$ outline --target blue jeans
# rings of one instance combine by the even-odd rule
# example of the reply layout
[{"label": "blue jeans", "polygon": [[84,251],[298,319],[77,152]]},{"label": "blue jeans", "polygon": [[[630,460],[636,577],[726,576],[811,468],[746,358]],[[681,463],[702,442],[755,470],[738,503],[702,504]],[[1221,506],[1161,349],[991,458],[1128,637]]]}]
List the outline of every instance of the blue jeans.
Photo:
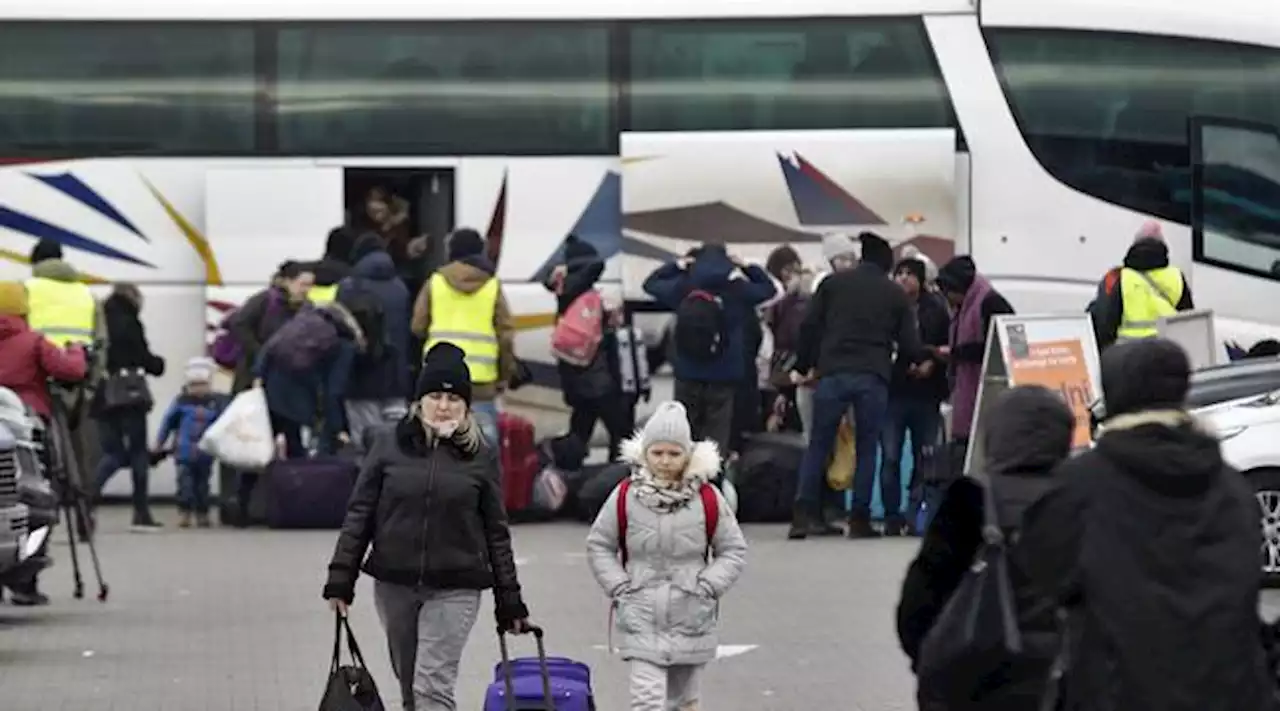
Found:
[{"label": "blue jeans", "polygon": [[471,406],[471,411],[475,421],[489,445],[497,451],[500,447],[500,436],[498,422],[498,409],[495,401],[474,401]]},{"label": "blue jeans", "polygon": [[212,459],[199,459],[195,461],[178,463],[177,472],[177,503],[180,511],[204,514],[209,512],[210,484],[212,473]]},{"label": "blue jeans", "polygon": [[869,519],[876,472],[877,450],[887,407],[888,392],[886,382],[875,375],[839,373],[822,377],[816,386],[813,398],[813,428],[800,469],[796,501],[816,515],[822,495],[827,463],[835,445],[840,421],[851,406],[854,411],[856,459],[851,517]]},{"label": "blue jeans", "polygon": [[907,397],[890,398],[880,443],[882,458],[880,476],[881,495],[886,518],[902,516],[901,493],[902,488],[901,463],[906,434],[910,434],[912,449],[912,473],[910,479],[910,498],[907,515],[912,517],[918,508],[926,486],[923,463],[931,461],[940,439],[941,429],[941,416],[939,403],[931,399]]},{"label": "blue jeans", "polygon": [[127,410],[106,413],[97,420],[102,453],[95,476],[97,483],[97,491],[101,492],[117,471],[126,467],[130,469],[133,487],[132,498],[135,524],[151,520],[148,491],[150,463],[148,447],[146,413],[142,411]]}]

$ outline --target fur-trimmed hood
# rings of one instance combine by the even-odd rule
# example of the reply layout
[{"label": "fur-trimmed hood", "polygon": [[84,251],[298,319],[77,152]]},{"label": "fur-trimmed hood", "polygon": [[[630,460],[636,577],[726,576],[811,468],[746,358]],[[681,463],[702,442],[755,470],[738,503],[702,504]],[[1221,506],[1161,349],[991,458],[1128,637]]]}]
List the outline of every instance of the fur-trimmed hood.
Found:
[{"label": "fur-trimmed hood", "polygon": [[[704,482],[713,479],[720,470],[722,461],[717,444],[713,441],[705,440],[694,443],[682,480],[688,482],[693,478]],[[642,433],[638,430],[633,436],[623,441],[620,446],[620,461],[630,464],[634,467],[647,470],[642,442]]]},{"label": "fur-trimmed hood", "polygon": [[1199,496],[1209,488],[1225,468],[1217,437],[1209,433],[1196,418],[1181,410],[1149,410],[1115,416],[1104,423],[1095,450],[1125,473],[1133,477],[1147,487],[1168,496],[1183,497]]}]

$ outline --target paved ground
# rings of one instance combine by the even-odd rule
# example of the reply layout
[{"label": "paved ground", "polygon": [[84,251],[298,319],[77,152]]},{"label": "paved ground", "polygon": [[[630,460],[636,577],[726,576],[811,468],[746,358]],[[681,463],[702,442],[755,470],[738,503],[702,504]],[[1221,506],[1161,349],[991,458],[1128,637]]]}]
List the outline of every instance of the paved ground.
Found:
[{"label": "paved ground", "polygon": [[[37,611],[0,606],[0,707],[8,711],[312,711],[317,705],[327,665],[331,627],[318,590],[334,537],[331,533],[215,530],[142,535],[127,534],[122,510],[106,514],[100,544],[113,596],[107,604],[72,600],[65,544],[55,550],[61,561],[45,578],[55,604]],[[722,644],[759,646],[713,664],[704,685],[705,709],[762,711],[831,708],[886,711],[911,709],[912,682],[892,629],[892,615],[901,574],[916,544],[908,539],[865,542],[814,540],[789,545],[778,526],[751,526],[749,572],[724,605]],[[516,535],[522,576],[536,620],[546,627],[553,652],[586,660],[595,668],[598,708],[611,711],[625,709],[625,668],[606,654],[606,606],[585,567],[581,546],[586,528],[570,523],[518,527]],[[487,609],[467,651],[459,693],[460,709],[477,709],[497,653]],[[366,584],[359,591],[353,617],[390,709],[396,696]],[[1264,607],[1271,616],[1280,615],[1280,599],[1269,597]]]},{"label": "paved ground", "polygon": [[[334,535],[324,532],[167,531],[156,535],[128,534],[122,510],[107,513],[100,545],[112,592],[109,603],[72,600],[65,543],[55,550],[60,563],[45,574],[53,605],[36,611],[0,606],[0,707],[8,711],[111,711],[314,711],[328,664],[331,621],[318,594]],[[901,573],[914,548],[911,541],[854,542],[835,540],[786,544],[780,526],[749,527],[752,545],[748,573],[723,607],[723,645],[759,645],[713,665],[704,683],[705,708],[761,711],[830,708],[888,711],[911,708],[911,679],[893,634],[891,617]],[[516,533],[522,580],[537,621],[545,626],[553,653],[584,659],[594,667],[599,709],[625,709],[625,665],[605,654],[607,607],[586,568],[581,547],[586,528],[572,523],[520,526]],[[497,653],[487,595],[486,609],[468,647],[459,692],[459,709],[477,709]],[[390,709],[396,696],[367,586],[361,585],[352,615]]]}]

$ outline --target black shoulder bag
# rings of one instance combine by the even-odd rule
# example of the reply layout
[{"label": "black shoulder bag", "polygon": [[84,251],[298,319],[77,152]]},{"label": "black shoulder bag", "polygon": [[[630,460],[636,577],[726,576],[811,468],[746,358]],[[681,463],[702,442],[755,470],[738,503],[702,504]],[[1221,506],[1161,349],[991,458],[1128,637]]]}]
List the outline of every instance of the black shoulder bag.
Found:
[{"label": "black shoulder bag", "polygon": [[123,369],[108,373],[103,384],[103,407],[107,410],[135,409],[149,411],[153,405],[153,399],[147,383],[146,373],[141,369]]},{"label": "black shoulder bag", "polygon": [[[381,699],[375,682],[365,663],[347,618],[344,614],[335,612],[335,623],[334,640],[328,681],[318,711],[386,711]],[[341,648],[344,635],[353,663],[345,666],[341,664]]]},{"label": "black shoulder bag", "polygon": [[1009,576],[1006,541],[1000,525],[990,479],[982,481],[984,509],[983,542],[972,564],[938,616],[922,644],[917,673],[922,698],[975,701],[988,677],[1022,652],[1022,639],[1018,624],[1015,600]]}]

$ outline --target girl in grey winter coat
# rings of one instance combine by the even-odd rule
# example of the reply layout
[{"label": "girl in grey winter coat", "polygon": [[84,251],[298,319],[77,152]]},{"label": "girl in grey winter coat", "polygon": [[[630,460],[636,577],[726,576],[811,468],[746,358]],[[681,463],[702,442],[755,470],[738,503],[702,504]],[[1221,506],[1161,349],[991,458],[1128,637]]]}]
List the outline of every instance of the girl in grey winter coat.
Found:
[{"label": "girl in grey winter coat", "polygon": [[711,487],[718,510],[715,529],[709,541],[701,489],[720,470],[720,457],[714,441],[693,442],[685,408],[677,402],[662,403],[641,432],[622,444],[622,460],[633,466],[625,502],[625,541],[619,541],[618,489],[606,501],[587,539],[588,559],[595,578],[613,602],[616,630],[621,636],[620,653],[631,664],[630,711],[698,711],[699,678],[702,667],[716,656],[719,601],[737,580],[745,563],[746,542],[732,510],[718,491]]}]

